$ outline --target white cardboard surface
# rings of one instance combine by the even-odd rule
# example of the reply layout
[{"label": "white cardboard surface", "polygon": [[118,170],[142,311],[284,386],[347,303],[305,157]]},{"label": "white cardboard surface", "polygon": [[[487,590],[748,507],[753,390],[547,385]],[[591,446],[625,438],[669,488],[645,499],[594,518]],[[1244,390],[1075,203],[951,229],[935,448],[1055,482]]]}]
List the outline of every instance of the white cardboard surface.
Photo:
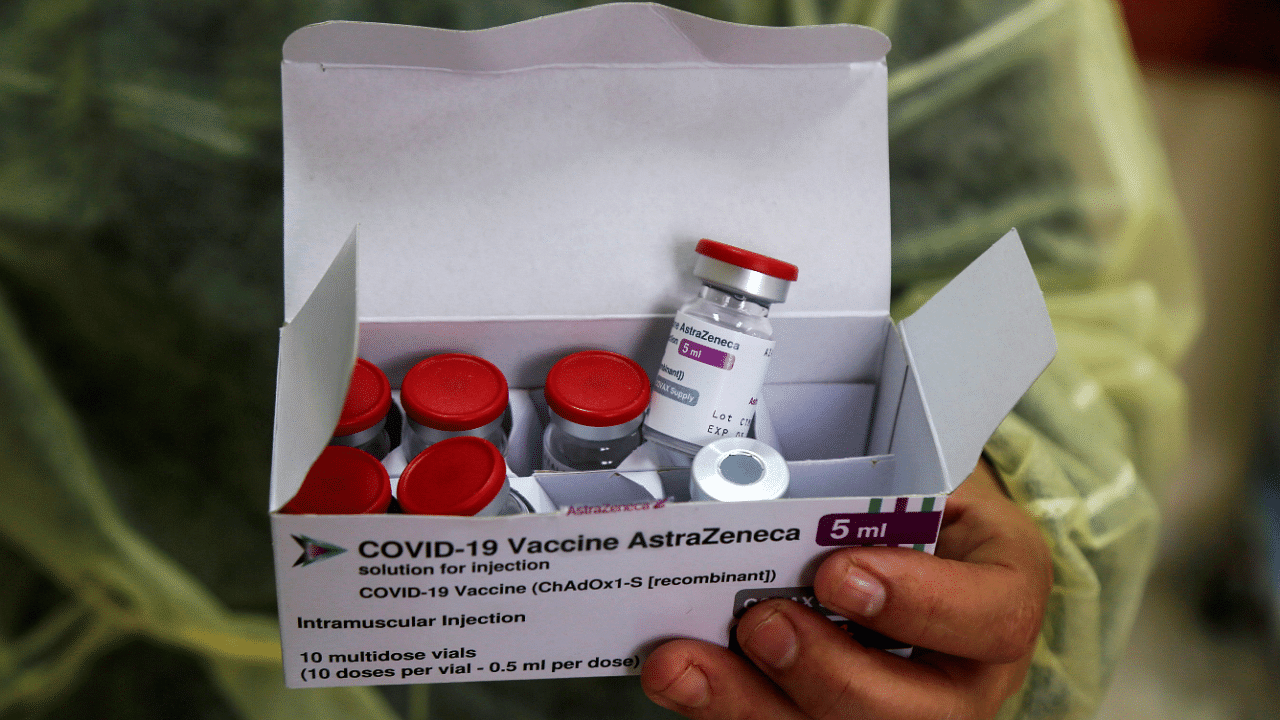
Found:
[{"label": "white cardboard surface", "polygon": [[890,48],[887,38],[871,29],[847,26],[822,26],[782,29],[731,24],[647,3],[618,3],[606,10],[586,9],[475,32],[431,29],[364,23],[323,23],[294,34],[285,42],[284,55],[288,60],[336,65],[433,68],[464,72],[497,72],[566,65],[649,65],[664,64],[765,65],[774,66],[880,62]]},{"label": "white cardboard surface", "polygon": [[697,239],[711,237],[783,258],[805,269],[781,315],[834,311],[884,313],[888,305],[888,203],[884,37],[863,27],[755,28],[720,23],[653,5],[599,6],[506,28],[474,32],[337,23],[299,30],[287,42],[282,70],[285,168],[285,318],[292,319],[352,226],[361,225],[360,317],[392,319],[669,314],[697,288],[691,278],[670,268],[690,266]]},{"label": "white cardboard surface", "polygon": [[1033,381],[1042,373],[1056,353],[1056,343],[1048,313],[1033,271],[1016,231],[1009,232],[899,326],[912,374],[921,403],[908,406],[924,412],[899,419],[898,426],[910,424],[931,430],[927,445],[904,444],[908,436],[894,443],[894,452],[918,459],[930,455],[928,445],[941,450],[940,466],[949,489],[957,487],[974,467],[984,443]]},{"label": "white cardboard surface", "polygon": [[357,344],[355,308],[356,233],[352,232],[313,293],[294,318],[281,329],[279,350],[271,480],[271,509],[277,509],[295,495],[308,470],[326,444],[338,422],[356,358]]},{"label": "white cardboard surface", "polygon": [[[286,683],[292,687],[546,678],[635,673],[654,643],[671,636],[697,637],[724,645],[743,598],[811,592],[813,558],[831,547],[817,540],[834,520],[845,519],[844,534],[895,532],[895,522],[938,527],[942,500],[928,497],[889,501],[855,498],[739,503],[728,519],[715,503],[642,503],[572,515],[534,515],[500,519],[432,518],[405,516],[273,516],[279,596]],[[324,520],[323,537],[316,536],[317,520]]]}]

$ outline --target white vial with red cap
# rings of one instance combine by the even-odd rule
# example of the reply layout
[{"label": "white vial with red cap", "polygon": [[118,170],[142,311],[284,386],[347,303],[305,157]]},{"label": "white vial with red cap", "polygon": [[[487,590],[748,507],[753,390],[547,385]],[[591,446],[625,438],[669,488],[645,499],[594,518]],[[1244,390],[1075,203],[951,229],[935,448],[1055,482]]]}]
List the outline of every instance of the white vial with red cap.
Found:
[{"label": "white vial with red cap", "polygon": [[392,406],[391,387],[385,374],[373,364],[358,357],[352,376],[339,421],[330,444],[360,448],[381,461],[391,451],[391,440],[387,425],[388,414]]},{"label": "white vial with red cap", "polygon": [[486,439],[472,436],[458,436],[435,443],[416,456],[400,474],[396,496],[401,510],[407,514],[469,516],[483,517],[524,513],[528,510],[516,491],[510,486],[506,463],[499,449]]},{"label": "white vial with red cap", "polygon": [[392,499],[389,473],[380,461],[364,451],[348,446],[332,445],[325,448],[309,470],[299,490],[280,511],[295,514],[380,514],[387,510]]},{"label": "white vial with red cap", "polygon": [[411,460],[430,445],[452,437],[469,436],[487,439],[502,452],[506,451],[507,431],[504,423],[508,406],[508,384],[502,372],[492,363],[473,355],[458,353],[449,353],[429,357],[416,364],[407,374],[401,386],[401,401],[408,419],[404,445],[406,458]]},{"label": "white vial with red cap", "polygon": [[771,304],[784,302],[789,286],[798,276],[798,267],[784,261],[704,238],[697,245],[694,275],[704,282],[699,294],[677,312],[658,373],[653,381],[653,394],[643,431],[645,438],[692,456],[710,442],[727,437],[748,436],[775,345],[768,315]]},{"label": "white vial with red cap", "polygon": [[561,471],[607,470],[614,468],[641,443],[640,429],[650,397],[649,378],[637,362],[620,354],[599,350],[576,352],[558,361],[547,374],[545,394],[551,420],[543,436],[543,469]]}]

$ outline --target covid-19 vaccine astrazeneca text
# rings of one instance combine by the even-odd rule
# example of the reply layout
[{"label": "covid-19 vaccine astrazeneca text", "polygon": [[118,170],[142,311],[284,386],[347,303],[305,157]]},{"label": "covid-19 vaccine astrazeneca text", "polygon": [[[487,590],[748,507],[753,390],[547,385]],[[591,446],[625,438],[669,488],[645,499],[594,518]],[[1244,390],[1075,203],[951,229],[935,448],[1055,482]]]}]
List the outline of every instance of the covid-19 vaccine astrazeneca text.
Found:
[{"label": "covid-19 vaccine astrazeneca text", "polygon": [[643,428],[644,438],[691,455],[707,444],[724,437],[747,437],[775,345],[768,315],[770,304],[784,302],[790,283],[798,278],[797,266],[773,258],[703,238],[697,245],[694,275],[704,282],[699,294],[676,313],[660,369],[654,380],[650,409]]}]

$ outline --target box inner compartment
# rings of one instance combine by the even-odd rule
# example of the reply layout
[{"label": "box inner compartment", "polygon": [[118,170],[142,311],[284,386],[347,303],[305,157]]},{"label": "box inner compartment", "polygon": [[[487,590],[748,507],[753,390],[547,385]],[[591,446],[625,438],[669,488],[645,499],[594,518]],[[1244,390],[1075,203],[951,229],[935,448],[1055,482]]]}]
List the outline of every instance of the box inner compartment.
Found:
[{"label": "box inner compartment", "polygon": [[[512,424],[507,456],[516,487],[540,513],[575,506],[636,503],[665,498],[688,501],[688,468],[672,462],[638,460],[620,472],[543,473],[539,469],[542,436],[549,419],[541,384],[552,364],[568,354],[587,349],[606,349],[635,358],[652,378],[661,359],[671,316],[454,322],[450,321],[367,321],[360,324],[359,355],[387,372],[399,409],[399,387],[410,367],[428,356],[446,352],[468,352],[495,362],[509,380]],[[866,495],[870,486],[890,490],[892,464],[886,456],[866,458],[885,340],[889,333],[888,318],[860,315],[776,318],[774,324],[778,345],[756,423],[756,437],[778,449],[787,460],[792,476],[791,498]],[[395,484],[407,461],[399,447],[384,460]]]}]

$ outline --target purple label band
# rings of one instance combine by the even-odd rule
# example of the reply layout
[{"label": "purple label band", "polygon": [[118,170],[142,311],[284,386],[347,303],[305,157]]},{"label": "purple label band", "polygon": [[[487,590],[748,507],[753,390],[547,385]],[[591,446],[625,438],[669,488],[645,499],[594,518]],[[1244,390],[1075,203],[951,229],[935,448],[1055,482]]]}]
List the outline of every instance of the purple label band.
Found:
[{"label": "purple label band", "polygon": [[689,358],[705,364],[725,370],[733,369],[735,359],[734,355],[686,339],[682,339],[677,350],[681,356]]},{"label": "purple label band", "polygon": [[909,512],[842,514],[832,514],[824,516],[819,520],[816,541],[820,546],[896,545],[933,544],[937,539],[942,515],[941,511]]}]

